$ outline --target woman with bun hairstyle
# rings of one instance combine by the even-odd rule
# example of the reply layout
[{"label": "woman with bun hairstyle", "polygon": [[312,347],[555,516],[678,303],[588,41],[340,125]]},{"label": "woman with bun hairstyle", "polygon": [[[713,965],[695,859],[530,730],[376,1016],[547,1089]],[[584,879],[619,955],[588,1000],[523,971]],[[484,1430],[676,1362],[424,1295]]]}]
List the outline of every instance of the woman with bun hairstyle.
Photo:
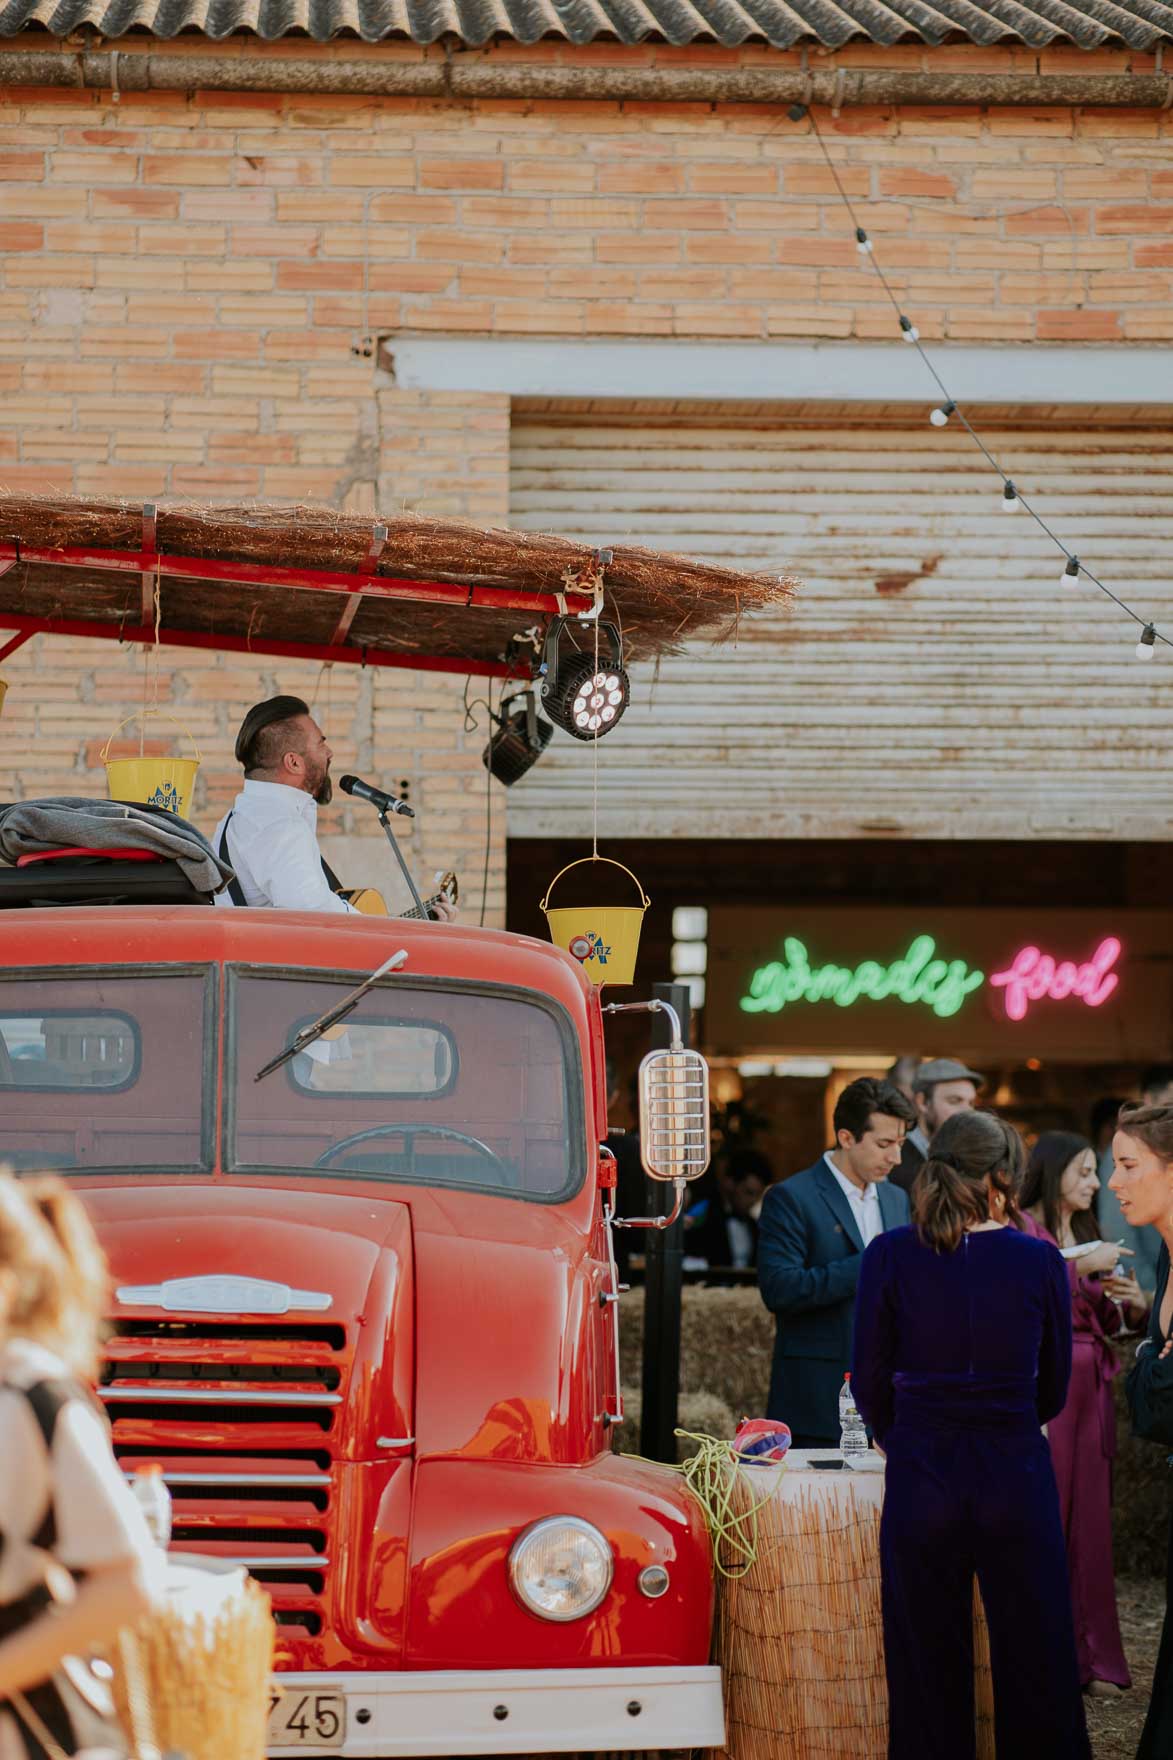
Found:
[{"label": "woman with bun hairstyle", "polygon": [[1030,1153],[1021,1198],[1023,1228],[1061,1249],[1082,1249],[1079,1257],[1066,1260],[1073,1319],[1073,1363],[1067,1403],[1047,1427],[1065,1536],[1082,1687],[1093,1695],[1112,1696],[1132,1685],[1118,1624],[1112,1554],[1112,1464],[1116,1451],[1116,1419],[1111,1384],[1119,1366],[1109,1339],[1121,1331],[1126,1306],[1131,1323],[1141,1325],[1146,1315],[1145,1297],[1134,1277],[1115,1276],[1118,1263],[1130,1250],[1100,1239],[1093,1203],[1100,1187],[1095,1154],[1088,1140],[1072,1132],[1043,1132]]},{"label": "woman with bun hairstyle", "polygon": [[96,1369],[99,1324],[106,1292],[106,1267],[80,1202],[55,1178],[17,1180],[0,1172],[0,1760],[59,1760],[60,1755],[116,1756],[126,1751],[106,1693],[83,1660],[97,1644],[138,1619],[149,1607],[148,1579],[158,1558],[140,1510],[114,1458],[104,1417],[83,1385]]},{"label": "woman with bun hairstyle", "polygon": [[974,1579],[980,1586],[990,1637],[998,1760],[1085,1760],[1089,1758],[1056,1482],[1042,1426],[1064,1408],[1071,1362],[1071,1304],[1065,1264],[1056,1248],[1013,1227],[1025,1154],[1017,1134],[991,1113],[967,1112],[948,1118],[935,1135],[914,1192],[913,1225],[879,1235],[864,1253],[857,1296],[852,1387],[858,1406],[887,1456],[885,1501],[881,1525],[882,1600],[890,1714],[889,1760],[972,1760],[975,1753],[972,1622]]},{"label": "woman with bun hairstyle", "polygon": [[[1115,1166],[1109,1182],[1127,1222],[1136,1228],[1151,1226],[1161,1236],[1154,1299],[1147,1335],[1138,1347],[1135,1364],[1128,1376],[1126,1387],[1134,1434],[1168,1449],[1173,1445],[1173,1285],[1170,1275],[1170,1252],[1173,1247],[1173,1106],[1123,1106],[1112,1146]],[[1136,1760],[1168,1760],[1173,1753],[1173,1533],[1171,1529],[1167,1559],[1166,1611],[1149,1709]]]}]

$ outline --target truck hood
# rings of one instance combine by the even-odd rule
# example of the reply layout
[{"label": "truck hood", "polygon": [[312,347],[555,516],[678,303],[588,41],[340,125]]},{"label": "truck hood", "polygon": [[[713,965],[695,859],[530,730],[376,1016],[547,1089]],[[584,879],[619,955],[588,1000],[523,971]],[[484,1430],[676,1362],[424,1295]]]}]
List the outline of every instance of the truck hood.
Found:
[{"label": "truck hood", "polygon": [[[121,1437],[130,1419],[148,1420],[166,1402],[161,1380],[174,1387],[192,1358],[200,1386],[230,1386],[238,1394],[255,1380],[268,1407],[249,1416],[257,1438],[266,1419],[286,1423],[280,1441],[310,1443],[328,1433],[333,1455],[352,1460],[375,1457],[378,1434],[411,1436],[414,1407],[415,1324],[414,1269],[410,1208],[396,1199],[281,1187],[205,1182],[139,1185],[126,1182],[90,1186],[83,1194],[111,1264],[116,1336],[109,1342],[105,1397]],[[327,1389],[329,1411],[298,1413],[275,1389]],[[199,1440],[188,1423],[183,1432],[193,1445]]]},{"label": "truck hood", "polygon": [[[134,1300],[117,1304],[116,1314],[150,1311],[317,1316],[349,1326],[367,1315],[367,1294],[382,1252],[410,1255],[410,1226],[405,1204],[311,1190],[194,1181],[170,1185],[121,1183],[82,1191],[109,1258],[115,1289],[134,1292]],[[207,1281],[209,1307],[201,1307],[199,1293],[174,1288],[194,1279],[225,1279],[221,1293]],[[173,1286],[166,1301],[143,1299],[164,1284]],[[254,1279],[262,1286],[249,1294],[238,1280]]]}]

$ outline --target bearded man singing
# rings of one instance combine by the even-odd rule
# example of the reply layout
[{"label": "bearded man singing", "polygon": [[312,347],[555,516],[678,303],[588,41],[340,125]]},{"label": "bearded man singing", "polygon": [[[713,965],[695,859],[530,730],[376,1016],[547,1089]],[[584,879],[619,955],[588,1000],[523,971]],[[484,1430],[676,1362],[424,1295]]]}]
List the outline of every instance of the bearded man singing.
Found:
[{"label": "bearded man singing", "polygon": [[[235,872],[236,880],[216,897],[217,906],[241,906],[349,913],[355,908],[339,893],[339,883],[324,861],[317,840],[317,808],[332,799],[330,771],[332,752],[324,734],[302,699],[282,694],[252,707],[243,718],[234,753],[246,776],[232,808],[214,831],[213,845]],[[455,912],[441,901],[434,906],[435,916],[448,920]]]}]

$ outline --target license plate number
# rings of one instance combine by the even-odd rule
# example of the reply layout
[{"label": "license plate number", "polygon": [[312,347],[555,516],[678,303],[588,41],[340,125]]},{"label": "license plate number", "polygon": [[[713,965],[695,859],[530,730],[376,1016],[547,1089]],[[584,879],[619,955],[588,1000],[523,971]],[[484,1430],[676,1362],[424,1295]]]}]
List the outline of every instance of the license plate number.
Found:
[{"label": "license plate number", "polygon": [[344,1694],[332,1692],[288,1690],[272,1698],[269,1711],[267,1740],[270,1747],[301,1747],[311,1750],[341,1749],[346,1739],[346,1705]]}]

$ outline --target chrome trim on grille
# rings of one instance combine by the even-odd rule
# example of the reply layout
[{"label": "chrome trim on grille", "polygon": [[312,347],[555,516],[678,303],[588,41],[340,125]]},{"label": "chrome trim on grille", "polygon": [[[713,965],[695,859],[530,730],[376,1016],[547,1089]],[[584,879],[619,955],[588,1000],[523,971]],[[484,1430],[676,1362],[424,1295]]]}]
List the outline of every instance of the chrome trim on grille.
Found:
[{"label": "chrome trim on grille", "polygon": [[[229,1474],[182,1472],[170,1472],[164,1469],[162,1476],[168,1486],[180,1486],[264,1487],[278,1490],[287,1488],[330,1487],[332,1482],[328,1474],[279,1475],[273,1474]],[[128,1481],[133,1483],[137,1475],[134,1470],[123,1473]]]},{"label": "chrome trim on grille", "polygon": [[316,1555],[295,1559],[280,1557],[262,1557],[218,1553],[201,1555],[214,1558],[251,1570],[261,1570],[277,1572],[297,1573],[309,1570],[317,1571],[326,1569],[330,1564],[329,1557]]},{"label": "chrome trim on grille", "polygon": [[238,1387],[215,1389],[194,1389],[178,1386],[170,1388],[157,1380],[135,1386],[122,1385],[102,1387],[97,1391],[104,1401],[136,1401],[140,1403],[170,1404],[185,1403],[296,1406],[336,1406],[342,1403],[341,1394],[326,1392],[279,1392],[243,1389]]}]

